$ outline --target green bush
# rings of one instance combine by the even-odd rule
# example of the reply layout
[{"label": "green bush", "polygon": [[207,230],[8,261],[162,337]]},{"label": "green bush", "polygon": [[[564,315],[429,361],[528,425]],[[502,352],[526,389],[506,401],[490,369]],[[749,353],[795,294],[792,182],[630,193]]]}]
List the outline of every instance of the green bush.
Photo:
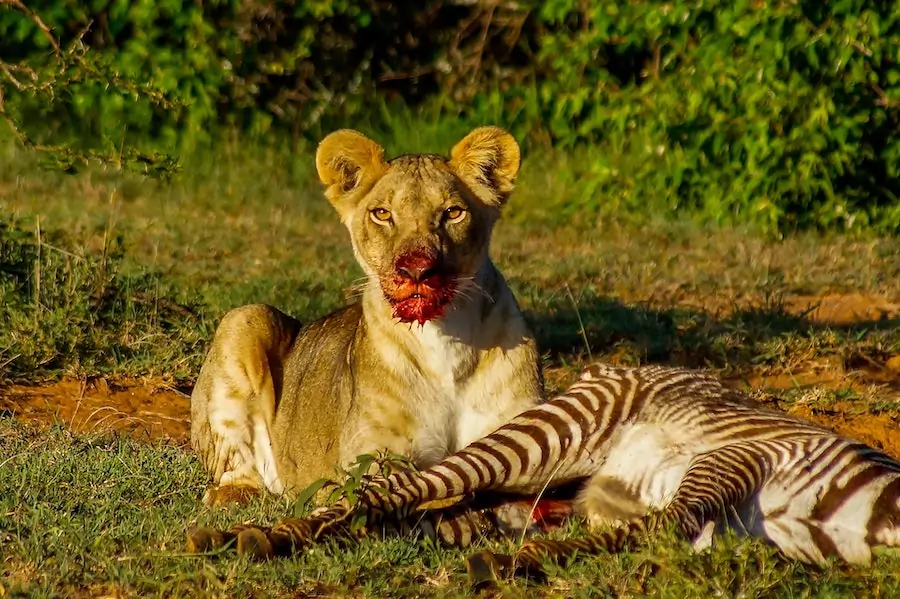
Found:
[{"label": "green bush", "polygon": [[546,28],[540,37],[539,73],[535,84],[543,122],[554,140],[565,146],[587,141],[599,145],[585,202],[596,207],[607,202],[631,212],[649,209],[697,210],[718,220],[756,222],[772,230],[811,227],[848,229],[871,226],[886,232],[900,228],[897,175],[900,164],[900,138],[896,137],[900,104],[900,13],[889,3],[845,1],[684,0],[586,3],[574,0],[554,0],[543,3],[538,16]]},{"label": "green bush", "polygon": [[63,233],[24,227],[21,223],[0,220],[0,332],[0,381],[23,379],[29,380],[61,373],[91,375],[101,371],[132,375],[147,374],[148,364],[171,364],[171,370],[157,375],[176,380],[192,378],[199,365],[203,341],[210,332],[209,325],[191,308],[173,300],[157,275],[150,273],[131,274],[122,272],[123,251],[120,240],[115,240],[100,254],[85,252]]},{"label": "green bush", "polygon": [[[102,138],[120,139],[126,130],[148,133],[169,144],[187,138],[203,138],[213,125],[232,125],[254,133],[266,133],[275,124],[298,135],[315,126],[323,119],[339,119],[368,109],[376,86],[411,100],[435,89],[405,75],[426,70],[451,31],[440,24],[455,22],[445,15],[467,11],[452,7],[439,10],[441,3],[406,0],[401,2],[333,0],[208,0],[201,2],[174,0],[98,0],[88,3],[71,0],[53,0],[41,8],[41,16],[66,48],[78,41],[89,46],[95,59],[122,79],[140,81],[182,103],[164,110],[121,94],[111,94],[101,82],[79,82],[63,91],[69,100],[55,106],[57,119],[74,118],[89,129],[76,132]],[[46,53],[48,42],[37,26],[19,13],[0,7],[0,58],[23,59]],[[32,117],[46,107],[26,106]]]},{"label": "green bush", "polygon": [[[494,122],[511,128],[525,143],[584,149],[592,158],[588,167],[575,174],[582,192],[566,201],[569,210],[633,215],[688,212],[716,222],[752,223],[774,233],[798,229],[900,231],[900,139],[893,134],[900,123],[900,12],[890,3],[861,0],[642,0],[628,3],[561,0],[507,2],[338,0],[209,0],[202,2],[135,0],[49,0],[40,10],[67,45],[92,23],[83,40],[109,72],[146,83],[181,102],[164,108],[108,91],[98,82],[68,85],[50,120],[71,131],[73,119],[94,136],[116,142],[148,134],[167,144],[204,137],[222,124],[252,135],[285,131],[312,139],[337,126],[391,126],[382,111],[393,98],[412,106],[441,107],[447,117],[470,123]],[[32,23],[0,5],[0,58],[33,58],[46,52],[46,41]],[[28,123],[48,109],[23,100],[15,107]]]}]

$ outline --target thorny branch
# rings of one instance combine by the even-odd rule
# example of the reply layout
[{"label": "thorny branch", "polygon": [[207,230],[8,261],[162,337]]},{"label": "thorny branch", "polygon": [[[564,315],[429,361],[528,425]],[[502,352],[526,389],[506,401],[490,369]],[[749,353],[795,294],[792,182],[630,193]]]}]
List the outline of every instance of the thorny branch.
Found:
[{"label": "thorny branch", "polygon": [[105,166],[111,166],[121,169],[134,168],[146,174],[168,177],[179,169],[177,162],[171,157],[161,154],[144,154],[128,148],[115,155],[91,150],[79,151],[63,146],[41,144],[27,135],[18,121],[7,109],[6,102],[8,85],[19,93],[45,97],[49,103],[56,99],[57,92],[75,84],[94,81],[102,83],[120,93],[125,92],[137,97],[148,99],[162,108],[171,108],[177,104],[159,91],[138,83],[126,80],[114,73],[107,73],[91,61],[85,59],[86,47],[82,42],[83,36],[89,31],[90,24],[78,35],[68,48],[64,50],[51,30],[40,17],[20,0],[0,0],[0,6],[7,5],[33,23],[47,39],[53,51],[51,64],[37,67],[25,60],[18,63],[10,63],[0,58],[0,115],[17,139],[24,147],[45,153],[54,158],[66,170],[70,170],[75,162],[86,164],[93,161]]},{"label": "thorny branch", "polygon": [[20,0],[0,0],[0,5],[5,4],[10,6],[22,13],[38,27],[44,34],[53,48],[55,53],[59,55],[61,51],[58,41],[40,17],[30,9]]}]

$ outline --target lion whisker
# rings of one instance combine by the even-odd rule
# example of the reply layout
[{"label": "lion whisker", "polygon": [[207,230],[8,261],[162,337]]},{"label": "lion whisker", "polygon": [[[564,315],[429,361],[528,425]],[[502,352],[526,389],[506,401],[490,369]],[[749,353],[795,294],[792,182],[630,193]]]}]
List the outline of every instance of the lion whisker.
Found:
[{"label": "lion whisker", "polygon": [[469,291],[474,292],[474,295],[480,295],[494,304],[495,299],[482,287],[475,282],[473,277],[469,277],[465,278],[457,278],[458,283],[457,292],[466,297],[472,297],[468,295]]}]

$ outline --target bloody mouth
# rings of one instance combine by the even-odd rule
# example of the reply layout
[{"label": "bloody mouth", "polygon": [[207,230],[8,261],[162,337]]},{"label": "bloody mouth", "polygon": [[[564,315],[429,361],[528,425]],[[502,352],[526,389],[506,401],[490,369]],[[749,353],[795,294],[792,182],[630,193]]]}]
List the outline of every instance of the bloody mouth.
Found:
[{"label": "bloody mouth", "polygon": [[436,261],[433,257],[417,252],[402,256],[398,259],[394,276],[390,278],[389,287],[385,289],[385,297],[393,307],[393,317],[403,323],[418,323],[421,327],[428,321],[444,316],[447,305],[453,300],[456,289],[455,279],[436,269]]},{"label": "bloody mouth", "polygon": [[453,295],[452,286],[446,286],[441,288],[430,290],[426,293],[414,293],[405,299],[392,301],[393,316],[401,322],[406,323],[416,322],[421,326],[433,319],[443,316],[447,305],[452,301]]}]

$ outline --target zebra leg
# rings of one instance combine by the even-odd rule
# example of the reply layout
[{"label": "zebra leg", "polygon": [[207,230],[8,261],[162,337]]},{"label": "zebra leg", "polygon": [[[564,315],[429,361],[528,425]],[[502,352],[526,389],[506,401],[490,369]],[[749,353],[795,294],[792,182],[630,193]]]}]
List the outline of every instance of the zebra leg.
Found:
[{"label": "zebra leg", "polygon": [[615,527],[639,518],[648,513],[650,507],[642,500],[639,491],[625,484],[621,478],[600,475],[596,475],[587,481],[576,497],[576,509],[579,514],[585,516],[591,529]]},{"label": "zebra leg", "polygon": [[587,477],[593,472],[593,462],[577,459],[585,445],[597,432],[590,426],[594,423],[583,413],[595,408],[599,401],[590,391],[590,381],[574,384],[567,392],[521,414],[499,429],[423,471],[403,470],[395,473],[364,492],[358,508],[368,527],[376,525],[389,516],[395,522],[401,522],[415,513],[417,509],[433,502],[449,500],[473,493],[488,491],[528,495]]},{"label": "zebra leg", "polygon": [[381,531],[383,535],[398,534],[408,534],[417,530],[426,537],[442,544],[462,548],[469,546],[478,539],[493,537],[499,530],[489,510],[479,510],[463,504],[442,509],[419,512],[398,522],[383,521]]},{"label": "zebra leg", "polygon": [[[417,512],[416,517],[423,519],[416,524],[428,534],[444,544],[464,549],[477,539],[529,536],[558,526],[573,513],[571,500],[550,499],[535,501],[535,499],[500,496],[484,493],[440,511]],[[431,527],[435,530],[433,534],[428,532]]]},{"label": "zebra leg", "polygon": [[235,546],[239,555],[246,555],[252,559],[265,560],[277,556],[288,555],[317,540],[326,533],[335,536],[345,535],[353,536],[348,526],[343,526],[352,512],[342,505],[318,511],[308,518],[286,518],[271,527],[267,527],[248,524],[239,524],[226,531],[222,531],[207,527],[193,527],[187,531],[187,547],[189,552],[200,553],[221,549],[236,541]]},{"label": "zebra leg", "polygon": [[307,545],[318,540],[325,530],[330,536],[354,536],[349,527],[341,525],[350,513],[346,508],[338,506],[324,510],[319,514],[308,518],[285,518],[269,529],[258,527],[249,528],[240,532],[237,537],[237,553],[258,560],[266,560],[276,556],[286,556],[295,553]]},{"label": "zebra leg", "polygon": [[[520,500],[471,498],[451,503],[440,502],[436,505],[428,505],[408,515],[404,515],[404,511],[387,513],[361,508],[353,514],[366,517],[363,527],[365,534],[377,533],[381,536],[404,535],[417,531],[425,537],[442,544],[460,548],[467,547],[477,540],[507,535],[511,532],[520,533],[532,521],[530,505]],[[326,515],[319,521],[323,523],[313,538],[318,540],[327,535],[334,536],[334,520],[339,518],[345,521],[353,516],[338,515],[334,516]]]},{"label": "zebra leg", "polygon": [[374,493],[367,492],[365,502],[374,511],[411,513],[420,504],[485,491],[522,495],[535,495],[545,490],[586,478],[594,473],[596,466],[592,461],[582,459],[583,450],[609,430],[585,415],[600,410],[600,400],[593,391],[593,381],[582,381],[575,384],[566,392],[520,414],[498,429],[423,471],[401,471],[388,477],[385,487]]},{"label": "zebra leg", "polygon": [[[379,512],[377,517],[361,508],[353,510],[341,505],[320,509],[307,518],[286,518],[269,527],[246,524],[239,524],[225,531],[207,527],[193,527],[187,531],[188,552],[201,553],[221,549],[233,543],[238,553],[257,560],[266,560],[276,556],[286,556],[327,537],[338,538],[356,538],[377,530],[381,535],[408,534],[417,530],[429,538],[443,544],[464,548],[480,538],[492,537],[504,530],[494,511],[503,508],[483,508],[471,507],[463,503],[448,507],[421,511],[405,517],[391,517]],[[350,523],[353,518],[363,513],[367,520],[356,530],[352,530]]]},{"label": "zebra leg", "polygon": [[[505,576],[540,574],[542,561],[547,560],[562,563],[577,553],[594,554],[602,552],[619,552],[634,544],[642,534],[655,532],[673,524],[686,536],[692,539],[701,533],[705,524],[721,515],[726,508],[739,505],[751,498],[761,487],[772,468],[771,458],[764,447],[769,442],[742,442],[723,447],[701,455],[694,459],[670,502],[663,510],[652,513],[611,530],[590,534],[582,538],[561,540],[541,539],[528,541],[516,552],[512,559],[483,552],[470,558],[470,571],[498,570],[498,574]],[[476,584],[484,584],[483,580],[472,580]],[[484,563],[492,564],[485,569]]]},{"label": "zebra leg", "polygon": [[[239,554],[258,560],[266,560],[276,556],[286,556],[325,538],[355,539],[376,532],[382,536],[409,534],[417,530],[426,537],[445,545],[464,548],[481,539],[493,538],[507,534],[512,530],[521,531],[526,521],[530,522],[530,511],[522,501],[506,500],[499,503],[490,502],[486,505],[462,501],[448,507],[437,507],[417,512],[405,517],[394,514],[383,514],[378,518],[368,518],[370,514],[362,508],[354,510],[341,506],[321,509],[308,518],[285,518],[273,526],[237,525],[226,531],[220,531],[210,528],[193,528],[188,531],[188,551],[198,553],[220,549],[233,542]],[[368,519],[356,530],[350,524],[352,519],[362,514]]]}]

